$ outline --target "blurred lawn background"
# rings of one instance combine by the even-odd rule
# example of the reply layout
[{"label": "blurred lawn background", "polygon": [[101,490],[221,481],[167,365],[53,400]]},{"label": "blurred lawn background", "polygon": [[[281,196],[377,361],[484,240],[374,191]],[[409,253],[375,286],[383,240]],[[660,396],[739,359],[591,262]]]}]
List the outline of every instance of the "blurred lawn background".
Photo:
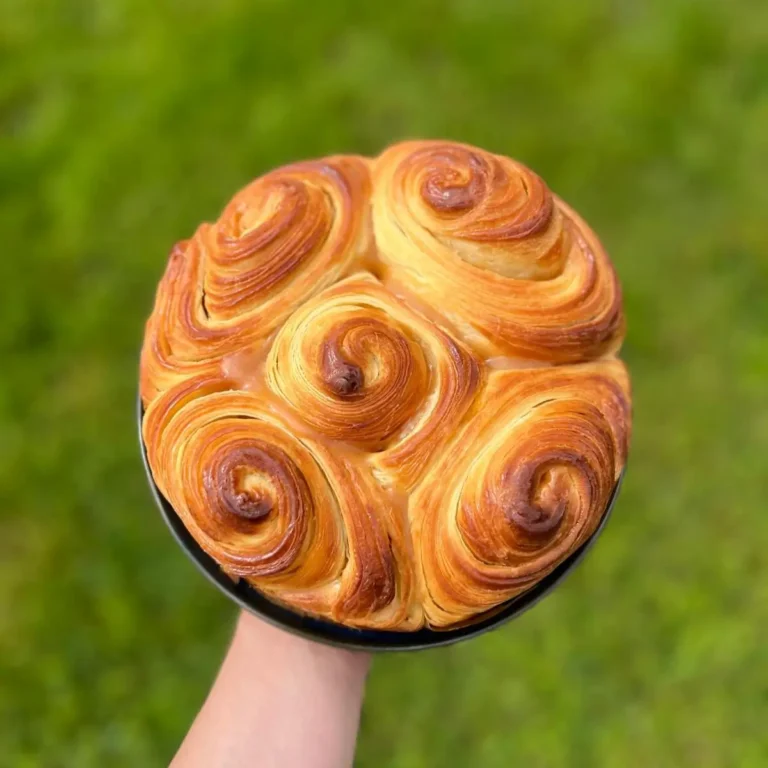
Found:
[{"label": "blurred lawn background", "polygon": [[231,631],[234,609],[199,576],[166,532],[146,489],[135,438],[136,358],[145,321],[170,245],[216,214],[232,192],[257,174],[289,160],[343,151],[375,153],[393,140],[414,136],[458,138],[521,159],[542,174],[599,231],[621,274],[630,326],[624,353],[634,376],[636,429],[627,481],[612,521],[595,552],[562,589],[517,622],[478,640],[445,650],[375,660],[359,742],[359,765],[411,768],[454,766],[768,766],[768,471],[768,8],[764,2],[438,0],[388,0],[384,3],[112,0],[0,0],[0,429],[0,765],[5,766],[145,766],[167,764],[204,697]]}]

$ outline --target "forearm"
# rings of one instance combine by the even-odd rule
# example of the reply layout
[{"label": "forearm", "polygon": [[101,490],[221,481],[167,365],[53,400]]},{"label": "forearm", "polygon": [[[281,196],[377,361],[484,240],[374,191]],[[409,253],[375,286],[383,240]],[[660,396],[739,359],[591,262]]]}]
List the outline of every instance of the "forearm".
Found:
[{"label": "forearm", "polygon": [[172,764],[173,768],[241,768],[248,766],[291,768],[345,768],[352,764],[364,685],[369,663],[368,655],[339,650],[307,641],[279,630],[244,613],[240,618],[232,643],[211,692]]}]

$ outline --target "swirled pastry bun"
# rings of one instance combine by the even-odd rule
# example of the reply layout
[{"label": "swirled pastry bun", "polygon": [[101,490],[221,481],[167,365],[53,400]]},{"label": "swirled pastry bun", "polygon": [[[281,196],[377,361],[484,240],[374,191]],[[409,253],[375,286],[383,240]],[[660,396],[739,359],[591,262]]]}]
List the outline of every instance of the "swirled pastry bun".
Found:
[{"label": "swirled pastry bun", "polygon": [[196,541],[232,578],[241,578],[279,604],[346,625],[404,631],[470,622],[534,585],[589,539],[602,517],[627,457],[631,406],[628,374],[617,355],[625,331],[620,288],[611,262],[590,227],[530,170],[517,162],[461,143],[422,141],[396,144],[374,159],[340,156],[286,166],[255,180],[234,196],[215,223],[205,225],[173,248],[146,327],[140,377],[145,445],[154,480]]}]

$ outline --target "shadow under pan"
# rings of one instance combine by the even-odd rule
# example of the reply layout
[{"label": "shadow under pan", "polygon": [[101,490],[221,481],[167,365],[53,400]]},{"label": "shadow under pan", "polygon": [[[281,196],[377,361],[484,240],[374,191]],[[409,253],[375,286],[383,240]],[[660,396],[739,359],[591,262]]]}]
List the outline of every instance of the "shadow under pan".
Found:
[{"label": "shadow under pan", "polygon": [[623,471],[614,488],[598,527],[587,541],[534,586],[469,624],[444,630],[422,629],[412,632],[401,632],[351,628],[295,612],[273,602],[243,580],[235,581],[224,573],[214,559],[202,550],[156,485],[148,463],[146,448],[141,433],[143,410],[140,397],[137,410],[140,445],[145,469],[151,490],[162,516],[174,537],[189,557],[211,582],[242,608],[272,624],[309,639],[348,649],[370,651],[392,651],[425,649],[452,644],[482,634],[519,616],[552,591],[581,560],[594,543],[604,528],[617,498],[624,475]]}]

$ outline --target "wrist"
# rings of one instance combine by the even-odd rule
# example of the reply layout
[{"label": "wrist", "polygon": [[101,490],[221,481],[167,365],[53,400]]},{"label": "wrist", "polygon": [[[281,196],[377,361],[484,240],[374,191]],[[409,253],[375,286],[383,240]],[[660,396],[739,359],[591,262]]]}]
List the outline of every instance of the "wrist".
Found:
[{"label": "wrist", "polygon": [[331,680],[336,688],[343,687],[348,695],[361,697],[371,660],[370,654],[342,649],[311,641],[277,628],[246,612],[240,613],[228,657],[235,653],[244,671],[251,668],[263,675],[267,666],[269,671],[280,677],[282,683],[288,683],[300,669],[303,676],[292,681],[304,689],[309,682],[323,683]]}]

